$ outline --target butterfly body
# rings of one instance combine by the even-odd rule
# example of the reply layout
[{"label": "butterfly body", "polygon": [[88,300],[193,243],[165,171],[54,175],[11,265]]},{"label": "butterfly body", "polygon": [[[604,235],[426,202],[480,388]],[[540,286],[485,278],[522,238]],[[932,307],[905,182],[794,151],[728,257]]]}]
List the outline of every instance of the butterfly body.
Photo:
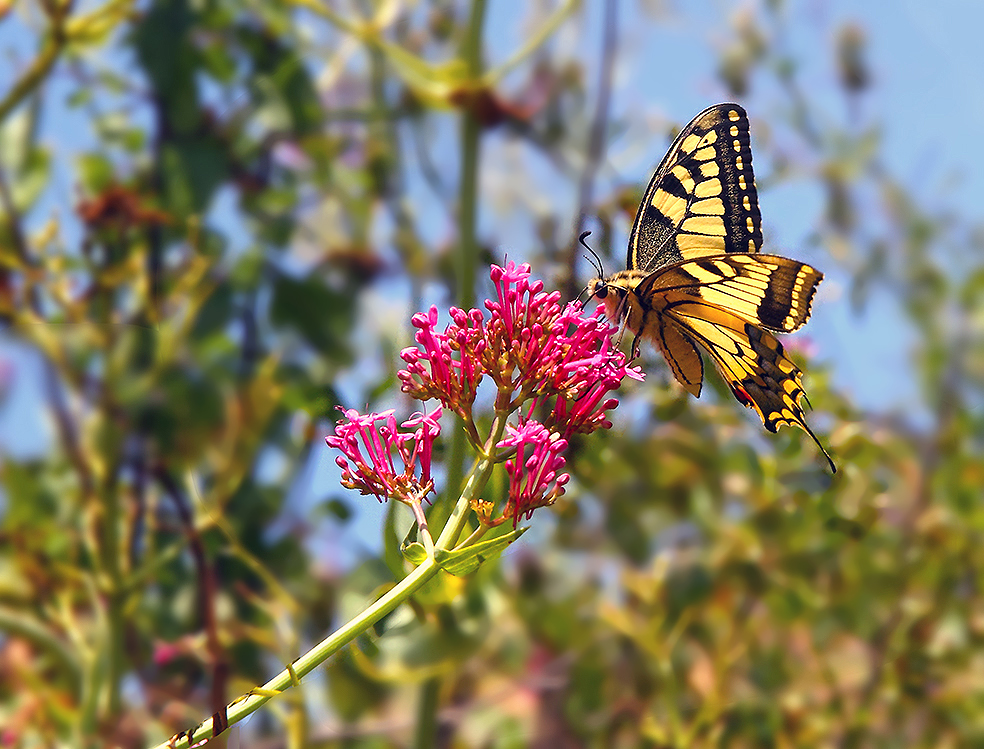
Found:
[{"label": "butterfly body", "polygon": [[809,265],[784,257],[760,253],[762,241],[761,220],[752,170],[748,119],[743,109],[735,104],[719,104],[700,113],[675,139],[648,186],[630,235],[626,270],[592,281],[588,289],[604,303],[607,314],[635,334],[631,353],[638,355],[641,340],[648,340],[662,352],[678,382],[694,396],[699,396],[704,376],[701,349],[707,353],[739,402],[757,412],[768,430],[774,432],[782,425],[798,426],[812,437],[836,471],[832,460],[807,424],[799,401],[805,396],[801,382],[802,375],[773,333],[793,332],[809,319],[813,297],[823,275]]}]

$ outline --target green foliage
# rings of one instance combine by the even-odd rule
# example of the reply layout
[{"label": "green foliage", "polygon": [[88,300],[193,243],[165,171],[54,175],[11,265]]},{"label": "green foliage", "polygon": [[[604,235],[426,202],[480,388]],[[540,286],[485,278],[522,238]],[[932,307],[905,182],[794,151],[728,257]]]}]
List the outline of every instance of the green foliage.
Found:
[{"label": "green foliage", "polygon": [[[0,456],[0,745],[138,748],[165,740],[264,680],[406,577],[426,556],[400,506],[388,506],[382,527],[366,532],[359,498],[334,487],[302,502],[314,465],[331,463],[322,442],[343,396],[406,406],[396,395],[398,354],[414,331],[389,305],[399,298],[415,312],[433,299],[468,298],[468,261],[504,258],[499,229],[513,223],[538,229],[508,254],[559,286],[578,275],[568,205],[532,190],[546,164],[561,167],[555,179],[588,184],[605,253],[638,199],[639,185],[614,185],[585,151],[593,113],[595,57],[563,45],[603,4],[524,18],[522,50],[503,49],[477,4],[354,4],[366,17],[332,3],[108,2],[44,3],[32,25],[0,16],[32,36],[36,56],[0,85],[0,334],[37,356],[43,415],[11,437],[50,435],[44,452]],[[644,361],[649,378],[624,394],[614,429],[571,445],[569,494],[527,534],[502,526],[463,552],[442,555],[442,572],[314,675],[245,726],[243,745],[342,746],[474,746],[974,746],[984,741],[984,599],[976,572],[983,568],[984,232],[886,172],[880,128],[834,118],[800,90],[800,60],[782,45],[785,3],[768,3],[716,32],[722,90],[749,97],[760,189],[782,190],[793,178],[823,187],[826,201],[812,221],[819,267],[848,280],[844,303],[862,310],[887,293],[915,335],[911,359],[920,423],[861,409],[832,385],[838,351],[796,354],[840,472],[833,479],[801,433],[764,434],[714,378],[699,403],[679,392],[656,357]],[[836,51],[824,102],[841,90],[848,107],[873,86],[860,27],[809,31]],[[617,111],[597,132],[647,148],[660,139],[635,111]],[[56,147],[46,128],[59,115],[86,122],[84,151]],[[449,486],[428,517],[438,532],[459,487]],[[351,567],[318,547],[322,533],[359,558]],[[0,407],[9,407],[9,373],[24,364],[0,358]],[[490,233],[475,237],[466,218],[477,210]],[[467,188],[469,163],[483,172],[477,197]],[[654,102],[680,123],[694,113]],[[487,484],[493,502],[505,491],[500,475]],[[484,72],[481,59],[509,62]]]}]

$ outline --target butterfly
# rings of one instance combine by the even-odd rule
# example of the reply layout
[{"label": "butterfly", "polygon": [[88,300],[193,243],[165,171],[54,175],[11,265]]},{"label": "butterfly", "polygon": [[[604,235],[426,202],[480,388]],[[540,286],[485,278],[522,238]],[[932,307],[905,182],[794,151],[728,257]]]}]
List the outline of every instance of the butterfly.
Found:
[{"label": "butterfly", "polygon": [[806,422],[800,402],[805,397],[801,373],[773,334],[797,331],[809,319],[812,301],[823,274],[808,265],[781,256],[762,254],[761,218],[752,168],[749,121],[742,107],[729,103],[712,106],[697,115],[676,137],[651,180],[635,218],[629,240],[626,270],[595,279],[588,285],[592,295],[603,301],[608,316],[633,332],[632,357],[638,356],[641,339],[648,340],[660,349],[677,381],[696,398],[700,395],[705,370],[700,350],[705,351],[739,402],[757,412],[767,430],[774,432],[786,424],[802,428],[816,443],[836,473],[836,465]]}]

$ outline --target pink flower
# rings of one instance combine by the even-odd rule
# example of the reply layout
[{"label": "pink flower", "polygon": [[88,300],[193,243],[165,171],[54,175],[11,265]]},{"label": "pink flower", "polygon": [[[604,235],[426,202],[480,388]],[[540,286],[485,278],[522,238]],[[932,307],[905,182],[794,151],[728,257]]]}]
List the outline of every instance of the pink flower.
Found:
[{"label": "pink flower", "polygon": [[156,666],[164,666],[186,653],[186,648],[179,643],[171,643],[158,641],[154,643],[153,652],[153,660]]},{"label": "pink flower", "polygon": [[[417,414],[402,425],[411,432],[398,432],[392,411],[363,415],[348,410],[327,443],[343,452],[337,461],[343,472],[342,484],[378,498],[417,502],[432,489],[431,458],[442,406],[461,416],[470,441],[482,454],[504,464],[509,477],[509,494],[502,517],[494,518],[495,503],[477,500],[474,506],[485,524],[496,524],[511,516],[514,526],[524,514],[528,519],[536,508],[552,504],[563,492],[570,475],[562,472],[568,437],[612,426],[606,415],[619,402],[610,395],[626,377],[642,380],[643,375],[610,340],[617,328],[608,323],[601,306],[587,316],[579,302],[561,306],[559,292],[545,292],[542,281],[531,279],[530,265],[509,262],[504,267],[492,266],[490,273],[496,297],[485,301],[485,310],[450,308],[450,323],[440,329],[438,308],[412,316],[416,345],[400,352],[407,367],[398,374],[403,392],[421,400],[437,399],[441,405],[430,415]],[[499,426],[510,417],[520,425],[506,424],[506,436],[491,450],[471,413],[480,386],[487,376],[496,386],[495,411]],[[548,415],[542,423],[533,419],[539,412]],[[402,468],[394,464],[394,454],[403,462]]]},{"label": "pink flower", "polygon": [[504,516],[512,516],[514,528],[522,514],[529,519],[535,509],[553,504],[564,492],[564,485],[571,479],[568,473],[559,473],[566,463],[563,454],[568,442],[558,434],[547,429],[540,423],[529,419],[518,427],[507,426],[507,436],[497,444],[499,448],[516,448],[516,455],[504,463],[509,479],[509,494]]},{"label": "pink flower", "polygon": [[401,357],[407,364],[407,368],[398,373],[404,392],[420,400],[439,399],[445,407],[454,410],[464,418],[468,417],[485,369],[481,364],[484,345],[481,314],[477,309],[468,313],[456,308],[451,309],[453,324],[448,326],[443,333],[437,331],[438,311],[433,305],[427,314],[417,313],[410,322],[418,329],[415,339],[421,348],[408,347],[401,352]]},{"label": "pink flower", "polygon": [[[573,302],[561,309],[559,292],[544,292],[541,280],[530,281],[530,267],[509,262],[504,269],[493,265],[490,273],[498,298],[484,302],[491,318],[486,322],[480,310],[450,309],[452,323],[442,332],[437,330],[438,310],[433,306],[427,315],[419,314],[413,317],[418,347],[407,348],[400,354],[408,366],[399,373],[403,391],[418,399],[436,398],[468,420],[479,384],[486,374],[499,386],[497,409],[511,411],[531,398],[562,398],[568,403],[558,411],[554,419],[567,435],[578,431],[589,432],[608,423],[601,412],[614,406],[615,401],[601,397],[617,387],[625,376],[642,379],[641,370],[628,366],[627,357],[611,345],[611,335],[616,329],[606,321],[600,307],[592,316],[584,317],[581,305]],[[593,411],[587,411],[584,403],[575,409],[569,405],[590,393]],[[572,424],[561,423],[570,415]]]},{"label": "pink flower", "polygon": [[[360,414],[352,409],[343,411],[345,417],[335,426],[335,435],[326,437],[327,444],[343,453],[335,461],[342,470],[341,484],[348,488],[357,489],[364,495],[373,494],[380,502],[390,498],[405,502],[419,502],[434,486],[431,472],[433,443],[440,432],[439,420],[443,411],[439,406],[429,414],[417,413],[401,425],[405,429],[416,429],[412,432],[398,432],[393,409],[378,413]],[[395,451],[403,465],[399,473],[394,460]],[[415,475],[418,461],[420,465],[420,476]]]},{"label": "pink flower", "polygon": [[565,439],[576,433],[590,433],[599,428],[611,428],[605,412],[618,406],[618,399],[605,397],[609,392],[618,389],[625,376],[640,381],[645,377],[638,366],[630,367],[625,355],[611,344],[611,334],[617,330],[607,322],[603,306],[599,305],[591,317],[582,318],[580,305],[572,303],[567,306],[558,323],[571,331],[565,338],[562,348],[563,356],[559,361],[554,362],[547,381],[543,383],[539,396],[532,401],[527,415],[532,415],[543,395],[557,394],[547,425],[560,431]]}]

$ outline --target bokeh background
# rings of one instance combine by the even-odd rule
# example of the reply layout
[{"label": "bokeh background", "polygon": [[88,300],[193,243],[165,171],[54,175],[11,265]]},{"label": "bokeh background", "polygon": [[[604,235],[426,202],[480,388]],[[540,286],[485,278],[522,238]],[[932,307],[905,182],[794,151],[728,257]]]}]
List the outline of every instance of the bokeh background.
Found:
[{"label": "bokeh background", "polygon": [[[687,747],[952,747],[984,744],[984,462],[984,223],[984,47],[978,39],[984,10],[959,0],[850,3],[845,0],[504,2],[0,0],[0,747],[144,747],[164,740],[275,673],[407,572],[398,551],[409,513],[343,491],[324,439],[339,406],[417,410],[397,389],[398,350],[412,342],[409,315],[430,305],[473,305],[487,295],[489,262],[528,261],[547,286],[576,292],[592,274],[574,240],[586,228],[609,273],[622,267],[628,228],[646,182],[676,130],[707,105],[734,99],[748,109],[767,249],[812,263],[826,273],[809,326],[786,341],[806,369],[812,424],[840,466],[835,478],[801,431],[769,435],[712,375],[699,402],[681,392],[654,351],[645,352],[646,382],[625,387],[612,431],[584,439],[571,450],[568,494],[501,558],[467,579],[445,578],[293,689],[214,743],[235,747]],[[444,457],[459,456],[449,421]]]}]

